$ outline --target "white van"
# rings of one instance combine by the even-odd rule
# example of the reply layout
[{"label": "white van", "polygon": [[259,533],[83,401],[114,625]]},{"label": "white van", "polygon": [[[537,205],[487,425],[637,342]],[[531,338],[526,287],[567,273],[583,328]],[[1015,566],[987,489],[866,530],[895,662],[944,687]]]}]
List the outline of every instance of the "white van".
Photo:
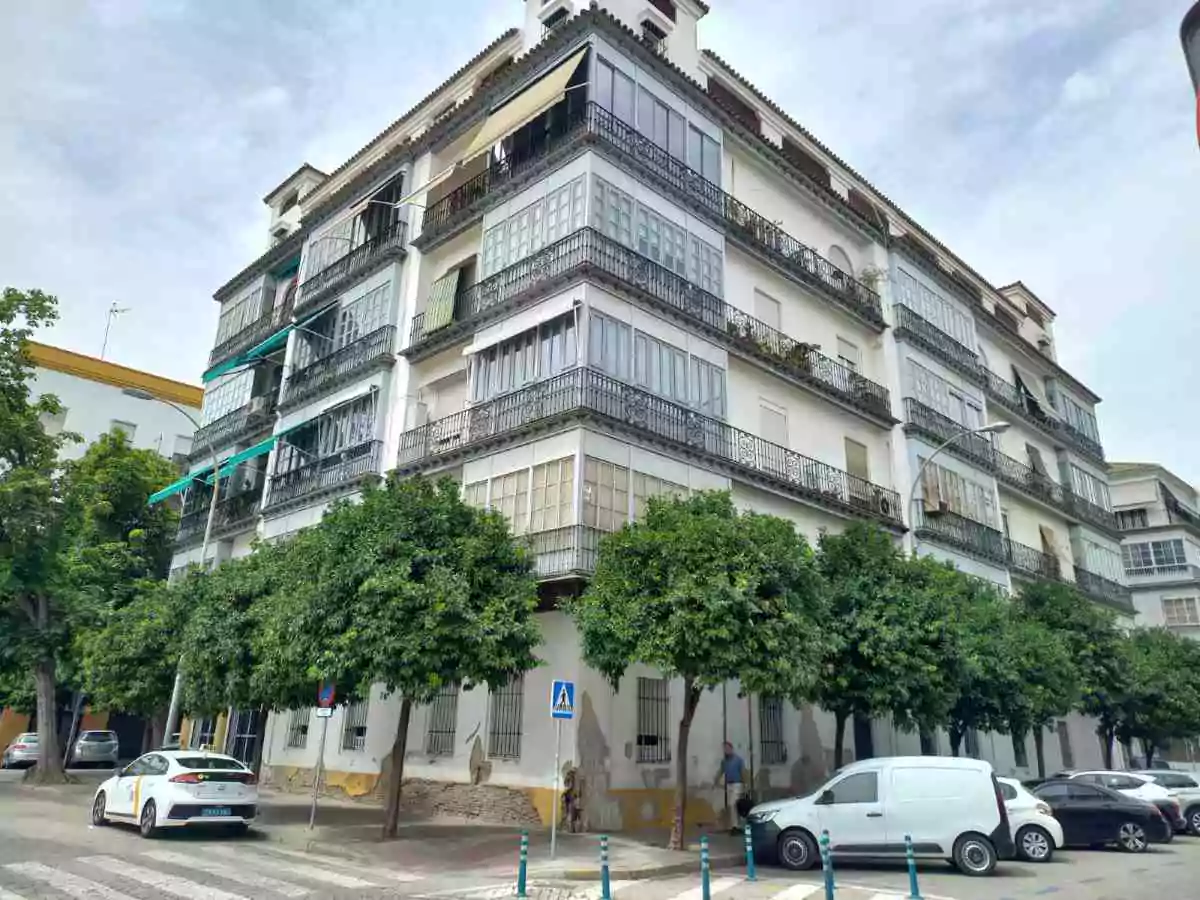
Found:
[{"label": "white van", "polygon": [[831,851],[835,858],[905,858],[906,836],[910,836],[917,858],[947,858],[967,875],[990,875],[999,859],[1012,859],[1014,851],[1005,805],[990,763],[975,759],[924,756],[874,758],[853,763],[837,771],[823,786],[808,796],[762,803],[749,812],[756,857],[796,870],[807,869],[819,864],[818,842],[823,831],[828,831]]}]

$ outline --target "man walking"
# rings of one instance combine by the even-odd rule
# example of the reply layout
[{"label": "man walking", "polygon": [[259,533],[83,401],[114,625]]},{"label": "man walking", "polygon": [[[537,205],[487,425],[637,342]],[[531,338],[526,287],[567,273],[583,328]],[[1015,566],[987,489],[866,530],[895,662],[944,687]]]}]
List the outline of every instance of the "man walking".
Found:
[{"label": "man walking", "polygon": [[736,825],[730,829],[732,833],[740,833],[742,821],[748,809],[743,810],[743,799],[746,795],[746,789],[744,784],[745,766],[741,757],[735,752],[732,744],[726,741],[723,745],[723,754],[718,772],[714,782],[714,788],[724,779],[727,803],[735,810]]}]

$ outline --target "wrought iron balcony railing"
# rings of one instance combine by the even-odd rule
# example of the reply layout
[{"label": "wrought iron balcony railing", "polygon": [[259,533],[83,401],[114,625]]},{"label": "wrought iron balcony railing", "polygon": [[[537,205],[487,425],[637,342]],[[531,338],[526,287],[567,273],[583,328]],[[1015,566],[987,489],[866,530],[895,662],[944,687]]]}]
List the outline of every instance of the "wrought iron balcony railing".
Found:
[{"label": "wrought iron balcony railing", "polygon": [[380,472],[382,442],[373,440],[354,446],[286,472],[276,474],[271,477],[264,509],[273,509],[310,495],[346,489]]},{"label": "wrought iron balcony railing", "polygon": [[723,344],[742,351],[814,389],[892,422],[890,391],[844,365],[738,309],[672,271],[591,228],[582,228],[527,258],[466,289],[456,298],[454,322],[440,329],[426,333],[424,313],[415,315],[405,355],[414,360],[428,356],[518,303],[561,285],[565,280],[587,271],[634,293],[662,311],[686,319]]},{"label": "wrought iron balcony railing", "polygon": [[[262,484],[219,499],[213,520],[212,537],[222,537],[252,527],[258,515],[262,498]],[[181,545],[200,540],[206,528],[211,502],[205,502],[201,505],[185,511],[181,517],[175,543]]]},{"label": "wrought iron balcony railing", "polygon": [[1062,420],[1048,415],[1043,411],[1030,405],[1019,388],[990,370],[985,370],[986,378],[985,389],[989,397],[1013,413],[1080,453],[1100,462],[1104,462],[1104,452],[1101,444]]},{"label": "wrought iron balcony railing", "polygon": [[527,534],[521,537],[534,556],[536,576],[540,579],[549,579],[569,577],[575,575],[588,575],[594,572],[599,544],[604,532],[590,526],[572,525],[555,529]]},{"label": "wrought iron balcony railing", "polygon": [[431,242],[478,217],[491,198],[520,174],[560,150],[580,142],[597,143],[628,158],[671,191],[700,209],[733,239],[768,258],[785,273],[821,293],[880,328],[885,327],[879,294],[745,205],[595,102],[589,102],[579,114],[542,140],[536,150],[514,162],[498,162],[448,193],[424,212],[421,242]]},{"label": "wrought iron balcony railing", "polygon": [[574,420],[598,421],[664,443],[704,459],[737,477],[765,484],[801,499],[849,514],[902,527],[898,493],[631,386],[592,369],[581,367],[403,433],[398,462],[400,471],[415,471],[553,423]]},{"label": "wrought iron balcony railing", "polygon": [[975,464],[988,471],[995,471],[997,453],[990,439],[984,435],[964,433],[964,426],[950,418],[910,397],[904,399],[906,431],[918,433],[933,442],[935,446],[949,440],[954,439],[947,447],[945,451]]},{"label": "wrought iron balcony railing", "polygon": [[1092,572],[1076,564],[1075,569],[1075,583],[1082,592],[1096,600],[1128,612],[1134,612],[1130,588]]},{"label": "wrought iron balcony railing", "polygon": [[270,306],[270,296],[264,296],[263,303],[269,307],[261,312],[257,319],[214,347],[210,353],[209,364],[210,368],[261,342],[290,323],[294,307],[293,294],[289,293],[286,301],[277,306]]},{"label": "wrought iron balcony railing", "polygon": [[329,392],[377,362],[391,364],[396,328],[390,324],[377,329],[351,343],[292,372],[285,381],[281,392],[280,407],[284,409],[291,408]]},{"label": "wrought iron balcony railing", "polygon": [[1065,581],[1060,560],[1056,557],[1010,539],[1006,539],[1009,559],[1009,568],[1017,573],[1046,580]]},{"label": "wrought iron balcony railing", "polygon": [[243,440],[249,436],[271,428],[276,407],[276,399],[273,394],[253,398],[249,403],[203,426],[194,434],[189,459],[196,460],[211,454],[212,450]]},{"label": "wrought iron balcony railing", "polygon": [[918,538],[926,539],[962,550],[967,553],[978,556],[1004,566],[1009,565],[1009,553],[1003,532],[949,511],[935,512],[926,510],[920,502],[913,504],[913,527]]},{"label": "wrought iron balcony railing", "polygon": [[406,221],[400,220],[392,223],[378,234],[307,277],[299,286],[296,295],[295,307],[297,311],[310,309],[323,299],[349,286],[351,282],[365,276],[388,260],[403,255],[406,251]]},{"label": "wrought iron balcony railing", "polygon": [[898,338],[909,338],[932,355],[977,383],[982,384],[986,381],[986,374],[975,351],[965,346],[906,306],[895,302],[893,306],[895,331]]}]

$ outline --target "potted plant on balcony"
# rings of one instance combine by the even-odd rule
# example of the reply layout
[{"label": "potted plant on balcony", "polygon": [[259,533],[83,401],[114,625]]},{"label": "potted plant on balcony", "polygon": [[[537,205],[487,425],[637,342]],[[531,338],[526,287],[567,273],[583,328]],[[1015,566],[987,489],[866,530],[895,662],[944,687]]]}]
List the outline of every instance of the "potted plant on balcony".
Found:
[{"label": "potted plant on balcony", "polygon": [[798,371],[804,377],[813,377],[813,363],[814,353],[820,350],[820,345],[801,342],[797,342],[790,349],[786,355],[786,362]]},{"label": "potted plant on balcony", "polygon": [[886,277],[885,271],[875,266],[865,266],[858,275],[858,281],[873,292],[878,293],[880,286]]}]

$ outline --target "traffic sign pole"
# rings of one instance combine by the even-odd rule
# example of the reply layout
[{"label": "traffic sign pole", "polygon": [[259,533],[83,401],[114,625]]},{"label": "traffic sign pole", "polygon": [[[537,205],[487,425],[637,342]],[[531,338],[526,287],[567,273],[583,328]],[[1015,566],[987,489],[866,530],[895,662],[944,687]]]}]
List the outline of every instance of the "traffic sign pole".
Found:
[{"label": "traffic sign pole", "polygon": [[320,782],[323,771],[323,763],[329,717],[325,716],[321,718],[322,726],[318,749],[318,756],[315,771],[308,829],[313,830],[318,802],[318,795]]},{"label": "traffic sign pole", "polygon": [[561,739],[562,721],[573,719],[575,706],[574,702],[575,686],[573,682],[555,679],[552,683],[550,698],[550,712],[556,728],[553,786],[553,808],[551,812],[550,858],[555,859],[557,843],[557,831],[560,803],[561,755]]},{"label": "traffic sign pole", "polygon": [[562,718],[555,718],[556,730],[556,743],[555,748],[553,806],[551,814],[550,855],[551,860],[556,858],[557,826],[559,817],[560,797],[561,741]]}]

